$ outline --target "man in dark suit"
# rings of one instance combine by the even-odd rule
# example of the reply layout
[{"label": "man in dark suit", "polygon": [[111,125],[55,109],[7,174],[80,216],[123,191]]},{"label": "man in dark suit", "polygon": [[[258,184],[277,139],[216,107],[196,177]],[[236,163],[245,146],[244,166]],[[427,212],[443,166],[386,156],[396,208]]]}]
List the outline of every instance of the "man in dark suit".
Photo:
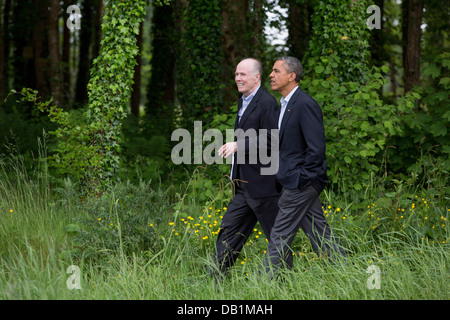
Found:
[{"label": "man in dark suit", "polygon": [[[225,275],[234,263],[258,220],[267,239],[270,239],[270,234],[278,209],[278,203],[279,193],[276,186],[275,170],[272,174],[261,174],[261,169],[270,165],[261,160],[259,153],[252,151],[252,147],[270,149],[271,143],[271,130],[275,130],[277,135],[278,104],[275,98],[271,95],[261,86],[262,66],[258,59],[243,59],[236,67],[235,80],[238,90],[242,95],[238,103],[238,114],[235,121],[235,137],[236,141],[227,143],[218,150],[219,155],[225,158],[233,155],[231,175],[234,187],[234,195],[228,206],[222,220],[217,240],[215,260],[217,268],[209,273]],[[261,129],[267,129],[267,137],[259,134]],[[241,133],[252,131],[257,134],[245,135]],[[244,155],[243,159],[239,161],[240,155]],[[276,159],[278,165],[278,157]]]},{"label": "man in dark suit", "polygon": [[327,183],[327,168],[325,150],[325,136],[322,111],[316,102],[306,93],[298,87],[303,68],[299,60],[293,57],[283,57],[275,62],[270,78],[271,89],[281,93],[281,107],[278,121],[279,135],[279,168],[276,177],[282,187],[282,191],[279,201],[279,211],[271,233],[270,240],[264,262],[265,269],[273,276],[275,271],[284,265],[288,268],[292,268],[293,256],[290,247],[299,228],[307,234],[315,251],[319,255],[324,253],[328,256],[336,254],[345,256],[344,252],[333,239],[328,225],[322,211],[322,207],[319,196]]}]

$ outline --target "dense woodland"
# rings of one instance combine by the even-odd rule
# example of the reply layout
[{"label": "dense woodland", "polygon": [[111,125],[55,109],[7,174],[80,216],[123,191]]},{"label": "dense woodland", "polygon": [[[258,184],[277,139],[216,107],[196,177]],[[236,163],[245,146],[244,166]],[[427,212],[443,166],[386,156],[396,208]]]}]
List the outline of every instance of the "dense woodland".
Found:
[{"label": "dense woodland", "polygon": [[[363,24],[372,15],[365,10],[370,3],[363,1],[351,1],[346,4],[338,1],[219,1],[193,1],[175,0],[167,3],[144,3],[145,16],[138,23],[138,32],[132,32],[139,53],[132,57],[136,62],[125,106],[127,116],[123,130],[126,135],[123,153],[133,160],[138,156],[166,160],[170,152],[170,135],[174,128],[182,126],[189,128],[194,120],[203,120],[210,124],[215,115],[228,113],[238,98],[233,79],[234,68],[240,59],[252,56],[260,58],[265,64],[264,86],[275,57],[285,54],[293,55],[304,61],[306,78],[304,85],[311,86],[307,79],[327,79],[338,84],[352,82],[369,90],[363,96],[371,93],[363,76],[377,74],[372,67],[383,67],[383,85],[376,89],[378,104],[395,104],[415,89],[413,115],[400,108],[400,113],[405,113],[400,122],[391,121],[399,129],[384,140],[370,135],[365,138],[379,143],[362,160],[375,156],[381,161],[387,147],[397,148],[390,165],[395,172],[407,174],[405,170],[416,163],[422,152],[432,151],[429,155],[448,157],[448,41],[449,9],[443,1],[375,1],[381,11],[381,28],[371,30]],[[1,16],[0,84],[2,145],[12,132],[20,138],[23,151],[36,149],[36,138],[49,123],[32,104],[16,104],[16,97],[12,96],[5,100],[10,90],[34,89],[43,101],[52,97],[55,105],[79,118],[89,103],[88,84],[92,74],[93,63],[101,51],[102,20],[107,2],[98,0],[70,1],[26,0],[22,1],[4,0],[0,4]],[[284,28],[289,32],[285,45],[273,46],[265,33],[265,27]],[[81,29],[69,29],[66,23],[71,17],[66,9],[72,4],[79,5]],[[330,155],[342,162],[343,166],[358,163],[350,149],[348,154]],[[390,128],[385,115],[383,119],[369,116],[365,119],[352,119],[358,121],[385,121],[383,130]],[[322,104],[331,104],[320,97],[315,97]],[[331,119],[333,110],[323,110]],[[120,12],[123,19],[132,12]],[[111,20],[113,29],[121,24]],[[305,88],[314,94],[314,88]],[[349,134],[343,130],[342,138]]]},{"label": "dense woodland", "polygon": [[[337,82],[353,82],[359,85],[366,84],[361,79],[370,68],[386,66],[381,87],[377,89],[377,98],[384,103],[396,103],[415,88],[419,98],[414,101],[414,120],[408,119],[402,135],[392,134],[394,141],[384,141],[374,153],[382,155],[388,143],[397,149],[397,157],[391,161],[395,170],[402,174],[419,158],[418,145],[427,153],[433,145],[432,156],[448,155],[448,54],[448,33],[449,15],[448,8],[443,1],[375,1],[381,10],[381,29],[370,30],[362,24],[371,16],[363,9],[368,7],[366,1],[352,1],[345,5],[338,1],[319,2],[315,1],[192,1],[174,0],[167,4],[145,2],[145,14],[133,39],[137,46],[131,92],[126,98],[126,121],[124,131],[127,135],[124,149],[129,158],[136,159],[137,153],[144,158],[167,159],[170,149],[170,134],[177,126],[189,127],[193,120],[207,120],[208,124],[215,115],[227,113],[238,97],[233,82],[234,67],[241,58],[252,56],[260,58],[265,64],[265,82],[274,59],[281,54],[294,55],[302,60],[308,77],[327,79],[335,75]],[[68,1],[29,0],[23,1],[3,0],[0,7],[1,13],[0,88],[2,145],[12,132],[20,138],[23,151],[36,149],[35,139],[48,124],[32,104],[17,104],[14,96],[5,99],[10,90],[35,89],[43,100],[53,97],[53,103],[77,118],[88,104],[88,85],[94,60],[100,53],[102,34],[102,19],[105,9],[105,1],[86,0],[75,3]],[[288,32],[288,38],[285,45],[273,46],[264,31],[266,27],[285,28]],[[70,30],[65,23],[71,18],[66,8],[74,4],[78,5],[81,12],[81,28]],[[316,60],[337,55],[341,60],[337,62],[328,61],[322,70]],[[333,47],[346,41],[346,47]],[[130,13],[122,12],[123,17]]]},{"label": "dense woodland", "polygon": [[[450,6],[441,0],[121,0],[0,0],[0,299],[321,299],[448,299],[449,232],[450,104]],[[329,186],[320,194],[325,217],[348,254],[349,263],[344,266],[322,264],[303,235],[297,235],[292,247],[297,264],[279,287],[252,275],[268,246],[261,231],[256,226],[227,281],[220,285],[206,279],[204,270],[232,192],[228,164],[174,164],[170,152],[179,141],[172,141],[172,133],[179,127],[194,132],[194,121],[202,121],[202,129],[233,129],[239,96],[234,81],[235,66],[243,57],[258,57],[264,64],[262,83],[269,91],[268,76],[278,56],[296,55],[305,67],[300,86],[316,100],[324,113]],[[81,290],[72,290],[67,283],[67,266],[81,265]],[[381,290],[373,290],[367,281],[368,266],[381,268]],[[367,20],[375,17],[370,5],[380,8],[379,28],[368,28]],[[67,11],[72,4],[79,8],[81,17]],[[275,41],[274,36],[285,37],[285,41]]]}]

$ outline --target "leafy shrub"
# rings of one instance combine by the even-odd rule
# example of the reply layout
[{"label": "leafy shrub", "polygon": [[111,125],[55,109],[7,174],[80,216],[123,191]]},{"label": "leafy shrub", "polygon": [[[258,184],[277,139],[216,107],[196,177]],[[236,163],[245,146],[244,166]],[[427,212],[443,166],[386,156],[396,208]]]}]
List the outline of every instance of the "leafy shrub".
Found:
[{"label": "leafy shrub", "polygon": [[166,198],[167,193],[149,183],[142,182],[138,185],[126,184],[119,184],[110,192],[97,199],[89,198],[77,207],[83,214],[75,218],[73,223],[66,226],[67,233],[71,236],[74,248],[70,253],[76,258],[93,259],[100,260],[107,257],[112,253],[128,256],[135,252],[145,252],[150,255],[161,249],[162,243],[156,227],[162,221],[163,217],[170,209]]},{"label": "leafy shrub", "polygon": [[57,125],[56,129],[50,132],[57,140],[56,145],[52,151],[52,155],[48,157],[51,166],[55,167],[60,175],[68,175],[75,179],[80,179],[83,184],[86,172],[91,171],[91,174],[99,171],[102,158],[101,152],[98,146],[90,143],[90,129],[84,118],[76,117],[73,119],[71,113],[65,111],[60,107],[52,104],[53,98],[42,102],[38,96],[38,91],[27,88],[23,88],[19,93],[12,89],[11,94],[19,94],[21,102],[32,102],[35,108],[47,114],[50,121]]},{"label": "leafy shrub", "polygon": [[448,176],[448,168],[450,168],[450,134],[449,125],[450,115],[449,104],[450,100],[449,96],[450,86],[450,52],[445,52],[437,56],[434,61],[428,63],[424,69],[424,75],[428,77],[424,81],[424,86],[415,89],[420,90],[422,97],[414,113],[408,115],[405,121],[406,138],[397,137],[394,141],[398,148],[391,158],[392,165],[398,168],[405,168],[407,174],[417,174],[427,180],[427,168],[433,167],[435,163],[443,162],[443,166],[439,166],[442,174]]},{"label": "leafy shrub", "polygon": [[[385,83],[380,69],[374,68],[374,73],[365,75],[366,82],[362,84],[351,82],[340,82],[338,78],[334,76],[322,78],[323,74],[319,73],[314,77],[304,79],[301,84],[320,105],[324,115],[324,124],[326,133],[328,170],[330,182],[344,191],[351,190],[360,190],[369,185],[371,174],[376,173],[378,177],[386,172],[379,173],[385,151],[392,136],[404,135],[404,116],[411,113],[415,106],[415,100],[420,96],[415,92],[408,93],[405,97],[399,99],[396,105],[385,104],[379,96],[378,92]],[[388,72],[385,66],[382,71]],[[321,58],[327,62],[326,58]]]},{"label": "leafy shrub", "polygon": [[99,55],[94,61],[88,88],[89,104],[82,117],[74,122],[69,112],[63,110],[62,106],[54,106],[52,98],[44,102],[39,101],[37,90],[25,89],[21,91],[23,101],[33,102],[40,111],[48,113],[50,120],[56,124],[58,128],[52,132],[58,140],[57,148],[51,157],[52,163],[61,173],[80,179],[86,194],[93,196],[100,196],[110,186],[118,171],[120,162],[119,157],[121,137],[121,121],[125,118],[129,100],[138,50],[136,42],[136,36],[139,32],[139,26],[145,15],[145,1],[117,0],[107,2],[102,23],[103,36]]},{"label": "leafy shrub", "polygon": [[[7,153],[8,151],[5,146],[12,142],[19,148],[19,152],[26,157],[25,165],[28,167],[30,159],[33,155],[37,155],[39,151],[36,142],[38,137],[43,137],[43,131],[51,131],[55,129],[54,127],[48,118],[44,116],[29,103],[15,101],[14,97],[10,96],[10,99],[6,99],[6,102],[2,104],[0,100],[0,153]],[[48,143],[52,145],[53,141],[49,139]]]},{"label": "leafy shrub", "polygon": [[323,111],[327,146],[328,171],[332,187],[337,187],[344,191],[360,190],[370,185],[370,176],[381,177],[387,174],[386,154],[393,137],[405,135],[405,123],[417,104],[420,94],[416,91],[408,93],[393,104],[388,104],[381,99],[380,94],[386,82],[382,74],[388,72],[387,66],[369,68],[369,43],[370,31],[366,25],[368,1],[346,1],[328,0],[317,2],[313,5],[314,13],[312,17],[314,28],[305,65],[305,76],[300,85],[319,103]]}]

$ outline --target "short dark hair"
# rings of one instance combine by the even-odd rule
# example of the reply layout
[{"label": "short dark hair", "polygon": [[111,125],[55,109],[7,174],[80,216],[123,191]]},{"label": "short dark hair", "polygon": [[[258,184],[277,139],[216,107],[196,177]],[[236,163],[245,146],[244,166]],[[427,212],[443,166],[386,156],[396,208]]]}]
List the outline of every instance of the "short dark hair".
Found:
[{"label": "short dark hair", "polygon": [[291,56],[284,56],[279,58],[276,60],[284,61],[286,66],[287,72],[290,73],[292,72],[296,74],[296,76],[295,80],[298,84],[300,81],[301,77],[303,73],[303,67],[299,59],[296,58]]}]

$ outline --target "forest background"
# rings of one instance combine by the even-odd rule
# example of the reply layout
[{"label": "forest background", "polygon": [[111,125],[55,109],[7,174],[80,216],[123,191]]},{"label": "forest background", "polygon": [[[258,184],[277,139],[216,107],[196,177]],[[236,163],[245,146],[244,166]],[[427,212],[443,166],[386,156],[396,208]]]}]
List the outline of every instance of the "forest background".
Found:
[{"label": "forest background", "polygon": [[[325,214],[360,271],[370,264],[396,262],[405,281],[385,280],[389,289],[379,293],[365,290],[365,284],[342,291],[342,284],[326,273],[327,286],[299,295],[283,292],[280,296],[250,278],[249,283],[257,286],[254,297],[309,298],[337,297],[428,298],[448,298],[449,132],[449,91],[450,85],[449,8],[444,1],[401,0],[324,0],[233,0],[111,1],[0,0],[0,239],[2,298],[72,297],[193,298],[193,292],[173,289],[193,273],[202,278],[202,267],[214,249],[214,239],[232,192],[226,164],[175,165],[171,160],[172,132],[179,127],[193,131],[193,121],[202,121],[203,130],[214,128],[224,131],[233,127],[239,95],[234,84],[234,67],[244,57],[258,57],[264,64],[263,85],[269,90],[268,75],[277,56],[290,55],[300,58],[306,71],[299,85],[320,104],[324,114],[330,184],[321,196]],[[146,295],[139,285],[131,294],[116,277],[131,279],[137,268],[154,278],[166,278],[163,284],[153,285],[154,293]],[[265,249],[264,236],[257,227],[240,259],[245,275]],[[91,287],[77,296],[64,288],[67,275],[61,271],[71,264],[83,265],[83,287]],[[293,243],[302,268],[316,267],[317,260],[303,236]],[[249,297],[236,287],[241,275],[238,267],[232,282],[216,297]],[[380,8],[380,28],[368,28],[367,21],[377,11],[367,10],[371,4]],[[181,269],[182,278],[173,278],[154,266]],[[209,297],[208,285],[193,285],[196,296]],[[46,267],[49,285],[41,284],[37,266]],[[110,286],[100,285],[106,272],[118,281]],[[67,11],[72,4],[80,9],[80,17]],[[344,278],[351,281],[357,272],[353,269]],[[286,34],[285,41],[278,42],[272,37]],[[432,282],[425,292],[416,289]],[[427,264],[424,254],[437,263]],[[185,257],[191,264],[180,264]],[[293,280],[300,276],[297,268]]]}]

